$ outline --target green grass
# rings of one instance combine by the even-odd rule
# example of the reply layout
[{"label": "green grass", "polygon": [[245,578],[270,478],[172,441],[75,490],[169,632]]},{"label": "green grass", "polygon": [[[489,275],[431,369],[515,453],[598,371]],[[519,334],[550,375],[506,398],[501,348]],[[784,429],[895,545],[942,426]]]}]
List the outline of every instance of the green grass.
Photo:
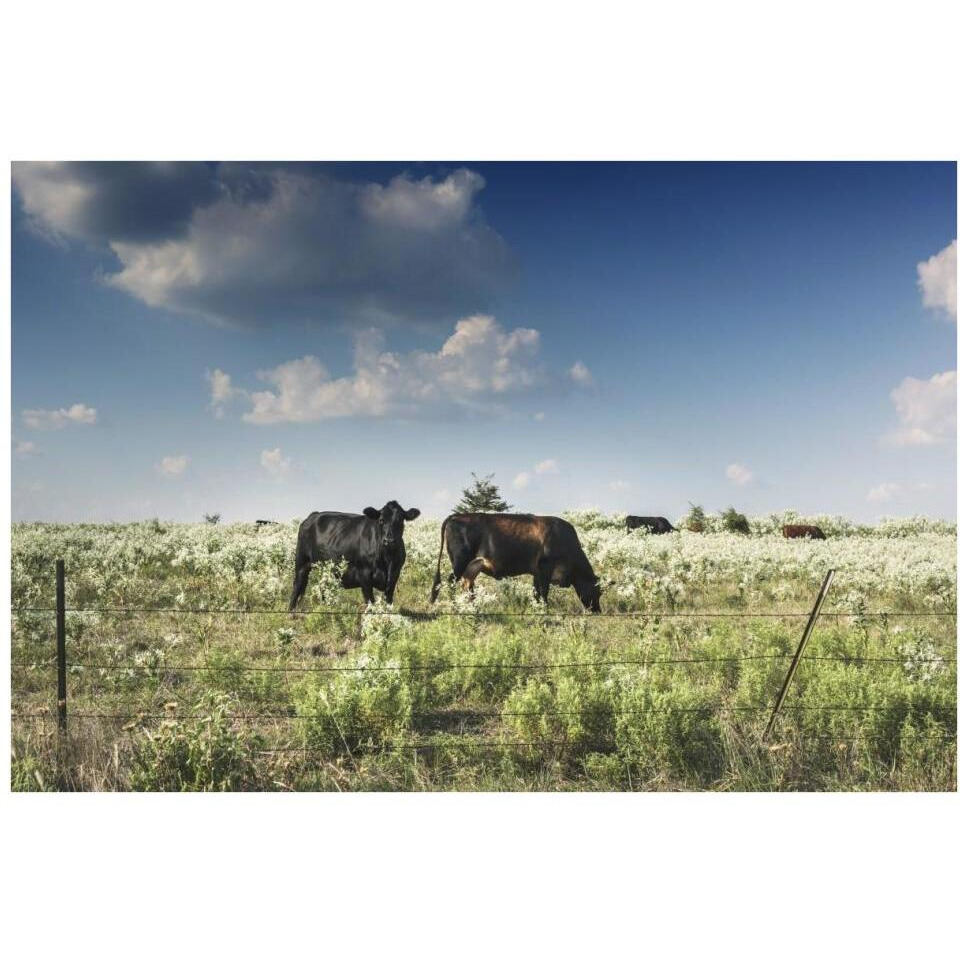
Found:
[{"label": "green grass", "polygon": [[[336,596],[345,610],[329,617],[308,602],[303,614],[77,613],[68,615],[69,729],[64,742],[57,739],[51,614],[20,612],[13,622],[13,790],[955,790],[956,648],[954,617],[827,617],[818,626],[769,740],[761,737],[804,624],[803,617],[593,617],[581,614],[565,590],[546,611],[532,603],[526,583],[505,584],[466,615],[418,619],[433,572],[425,549],[408,563],[397,599],[402,615],[379,610],[361,618],[356,593]],[[157,556],[155,543],[103,557],[104,531],[67,530],[75,604],[91,604],[114,592],[121,606],[153,606],[159,596],[204,595],[231,609],[247,604],[252,583],[273,565],[284,574],[281,552],[271,544],[242,563],[229,534],[212,526],[207,534],[218,571]],[[703,566],[692,566],[677,613],[808,608],[817,590],[807,568],[785,568],[781,578],[763,577],[745,592],[745,576],[733,566],[738,547],[758,552],[745,537],[718,538],[717,562],[701,581]],[[857,596],[858,610],[925,609],[925,598],[898,583],[890,591]],[[47,568],[28,556],[15,570],[15,597],[47,603]],[[671,563],[674,582],[683,564],[659,557],[666,543],[646,563],[655,578],[658,562]],[[849,599],[851,587],[840,580],[833,609]],[[439,609],[453,614],[461,609],[449,600]],[[942,577],[935,585],[944,608]]]}]

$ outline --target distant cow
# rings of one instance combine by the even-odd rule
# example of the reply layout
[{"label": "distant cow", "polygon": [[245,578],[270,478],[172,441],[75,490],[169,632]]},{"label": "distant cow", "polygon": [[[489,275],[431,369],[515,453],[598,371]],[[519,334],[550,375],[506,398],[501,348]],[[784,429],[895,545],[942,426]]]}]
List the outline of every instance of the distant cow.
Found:
[{"label": "distant cow", "polygon": [[460,580],[473,592],[475,578],[481,573],[499,579],[529,574],[533,576],[535,595],[546,602],[551,584],[563,587],[572,586],[586,609],[600,613],[600,589],[592,567],[585,555],[573,526],[561,518],[546,516],[471,513],[448,515],[442,526],[436,573],[431,594],[431,602],[435,602],[440,591],[441,579],[440,568],[445,544],[453,569],[449,582]]},{"label": "distant cow", "polygon": [[289,607],[292,612],[306,590],[311,566],[320,561],[346,561],[340,581],[344,588],[360,588],[367,604],[374,601],[374,589],[384,592],[387,603],[393,603],[394,593],[406,556],[403,534],[405,521],[412,521],[421,514],[417,508],[405,510],[395,501],[390,501],[380,510],[368,506],[361,515],[334,512],[312,513],[301,523],[298,534],[294,584]]},{"label": "distant cow", "polygon": [[822,529],[814,525],[796,524],[783,526],[782,531],[784,537],[789,539],[800,538],[807,538],[821,540],[827,539]]},{"label": "distant cow", "polygon": [[663,517],[644,517],[631,515],[626,517],[626,528],[630,530],[641,528],[645,528],[652,534],[663,534],[675,532],[675,529],[669,521]]}]

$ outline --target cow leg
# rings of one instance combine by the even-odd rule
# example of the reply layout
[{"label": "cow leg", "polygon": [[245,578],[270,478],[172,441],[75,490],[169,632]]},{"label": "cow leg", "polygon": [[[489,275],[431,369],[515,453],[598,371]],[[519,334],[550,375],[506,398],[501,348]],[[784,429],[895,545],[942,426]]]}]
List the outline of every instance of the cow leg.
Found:
[{"label": "cow leg", "polygon": [[371,580],[369,577],[363,577],[359,583],[365,603],[369,605],[375,603],[375,595]]},{"label": "cow leg", "polygon": [[393,604],[395,591],[399,578],[399,571],[394,575],[392,572],[388,578],[387,585],[384,593],[386,602],[389,606]]},{"label": "cow leg", "polygon": [[543,562],[539,562],[533,577],[534,583],[534,592],[536,599],[541,601],[546,604],[552,579],[553,571],[552,566]]},{"label": "cow leg", "polygon": [[289,612],[293,612],[304,593],[307,586],[311,567],[309,563],[296,568],[293,587],[289,607]]}]

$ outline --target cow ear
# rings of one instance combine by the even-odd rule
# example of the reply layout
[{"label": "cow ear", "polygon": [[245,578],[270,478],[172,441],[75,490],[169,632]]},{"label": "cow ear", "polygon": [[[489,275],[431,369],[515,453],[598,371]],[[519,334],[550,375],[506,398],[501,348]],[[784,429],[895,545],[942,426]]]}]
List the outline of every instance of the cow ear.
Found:
[{"label": "cow ear", "polygon": [[420,516],[420,510],[416,508],[411,508],[405,511],[405,519],[408,521],[412,521]]},{"label": "cow ear", "polygon": [[376,520],[380,518],[380,511],[372,507],[368,507],[364,509],[363,513],[368,519]]}]

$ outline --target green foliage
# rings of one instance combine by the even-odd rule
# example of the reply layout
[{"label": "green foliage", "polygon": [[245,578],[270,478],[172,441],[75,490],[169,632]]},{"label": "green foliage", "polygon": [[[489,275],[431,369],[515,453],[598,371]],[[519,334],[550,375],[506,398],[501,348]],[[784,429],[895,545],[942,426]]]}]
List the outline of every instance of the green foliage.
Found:
[{"label": "green foliage", "polygon": [[703,532],[706,530],[707,520],[705,512],[702,506],[690,504],[691,509],[683,522],[683,526],[688,530],[695,532]]},{"label": "green foliage", "polygon": [[501,497],[498,486],[493,481],[494,473],[481,478],[472,472],[473,483],[463,490],[460,501],[454,508],[454,513],[501,513],[510,511],[513,507]]},{"label": "green foliage", "polygon": [[525,742],[542,742],[548,752],[567,757],[586,752],[607,752],[613,749],[615,707],[614,698],[615,686],[596,675],[588,680],[561,674],[555,677],[532,676],[515,689],[504,703],[502,716],[506,727],[515,731],[518,740]]},{"label": "green foliage", "polygon": [[390,668],[396,661],[383,662],[364,655],[357,662],[358,670],[347,669],[318,680],[312,679],[302,684],[294,696],[295,712],[300,719],[299,730],[305,748],[336,756],[400,745],[410,724],[412,696],[404,673]]},{"label": "green foliage", "polygon": [[202,716],[198,719],[164,721],[157,729],[147,731],[136,750],[131,778],[132,789],[155,791],[237,791],[263,788],[257,754],[262,747],[262,737],[244,724],[235,722],[231,716],[238,705],[236,701],[223,695],[211,695],[200,701],[192,712]]},{"label": "green foliage", "polygon": [[721,521],[723,529],[727,532],[732,533],[750,535],[750,526],[746,516],[738,512],[731,506],[721,514]]},{"label": "green foliage", "polygon": [[651,684],[630,682],[623,685],[618,702],[616,736],[618,753],[631,768],[635,777],[668,787],[675,782],[683,782],[687,787],[701,788],[709,786],[721,776],[725,763],[725,753],[720,721],[715,712],[716,693],[683,677],[674,676],[673,680],[659,688]]}]

